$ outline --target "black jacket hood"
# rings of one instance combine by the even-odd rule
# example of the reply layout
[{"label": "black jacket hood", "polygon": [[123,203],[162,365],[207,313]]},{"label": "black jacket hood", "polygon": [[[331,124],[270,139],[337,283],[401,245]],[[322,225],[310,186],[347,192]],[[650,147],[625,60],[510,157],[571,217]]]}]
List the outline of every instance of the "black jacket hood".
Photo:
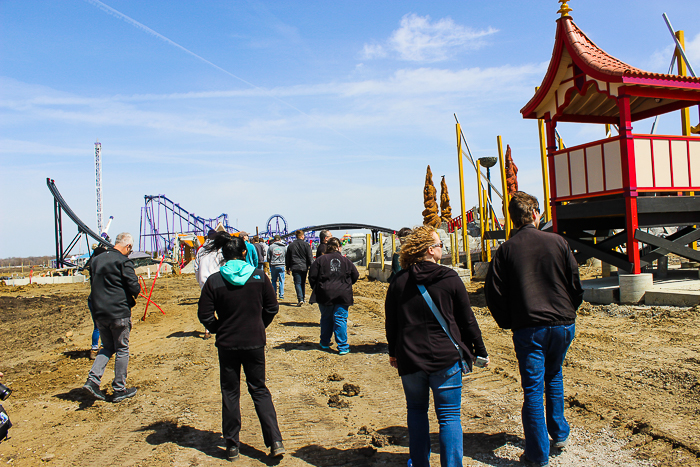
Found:
[{"label": "black jacket hood", "polygon": [[455,274],[453,270],[431,261],[422,261],[409,266],[408,273],[415,282],[419,284],[430,284],[445,278],[446,276]]}]

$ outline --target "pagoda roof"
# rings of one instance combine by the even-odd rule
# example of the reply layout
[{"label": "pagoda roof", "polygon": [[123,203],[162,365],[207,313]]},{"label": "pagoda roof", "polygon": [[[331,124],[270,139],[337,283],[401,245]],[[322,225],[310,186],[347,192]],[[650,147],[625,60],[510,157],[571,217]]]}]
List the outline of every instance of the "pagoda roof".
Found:
[{"label": "pagoda roof", "polygon": [[619,123],[618,97],[629,96],[632,121],[643,119],[700,103],[700,78],[669,74],[648,72],[627,64],[607,53],[595,44],[574,22],[570,16],[563,16],[557,20],[557,29],[554,48],[547,72],[541,84],[530,101],[520,110],[524,118],[551,118],[558,121],[601,123]]}]

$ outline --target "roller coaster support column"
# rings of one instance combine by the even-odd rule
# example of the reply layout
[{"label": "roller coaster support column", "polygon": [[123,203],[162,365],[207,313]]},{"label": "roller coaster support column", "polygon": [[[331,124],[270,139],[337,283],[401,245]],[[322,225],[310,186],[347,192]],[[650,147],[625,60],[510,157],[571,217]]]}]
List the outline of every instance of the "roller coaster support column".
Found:
[{"label": "roller coaster support column", "polygon": [[392,263],[393,261],[393,255],[396,251],[396,234],[392,234],[391,237],[391,243],[392,259]]},{"label": "roller coaster support column", "polygon": [[505,168],[505,162],[503,152],[501,135],[497,135],[497,141],[501,176],[503,192],[503,209],[505,218],[504,227],[506,240],[510,238],[511,223],[508,207],[510,199],[507,184]]}]

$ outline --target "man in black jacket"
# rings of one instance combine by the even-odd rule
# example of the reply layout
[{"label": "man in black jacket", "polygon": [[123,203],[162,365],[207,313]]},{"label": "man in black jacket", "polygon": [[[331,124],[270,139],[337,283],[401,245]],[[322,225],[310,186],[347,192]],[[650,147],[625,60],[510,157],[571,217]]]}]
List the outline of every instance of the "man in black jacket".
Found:
[{"label": "man in black jacket", "polygon": [[295,289],[298,300],[298,306],[301,307],[305,302],[305,287],[308,270],[313,261],[313,255],[310,245],[304,240],[305,236],[304,231],[298,230],[295,233],[297,239],[287,247],[286,258],[286,267],[288,275],[291,271],[294,281]]},{"label": "man in black jacket", "polygon": [[[523,192],[514,192],[508,207],[516,232],[497,251],[490,265],[484,287],[487,304],[495,320],[501,328],[513,330],[513,340],[520,371],[524,397],[522,416],[525,438],[524,461],[540,466],[547,465],[550,450],[549,433],[555,448],[562,449],[567,445],[570,429],[564,415],[562,364],[575,333],[576,310],[582,301],[583,293],[579,278],[578,265],[566,241],[559,235],[538,230],[540,217],[537,199]],[[546,399],[546,417],[543,403],[543,392]]]},{"label": "man in black jacket", "polygon": [[327,249],[327,243],[330,238],[332,238],[332,235],[329,230],[322,230],[319,235],[319,240],[320,242],[316,252],[316,260],[321,256],[326,253]]},{"label": "man in black jacket", "polygon": [[105,394],[101,391],[100,386],[102,376],[111,356],[115,354],[115,376],[112,384],[114,392],[112,402],[119,402],[136,394],[136,388],[125,387],[129,357],[129,339],[131,327],[131,310],[140,291],[140,287],[132,261],[127,258],[133,247],[133,237],[125,232],[117,236],[115,246],[92,259],[90,270],[91,293],[90,298],[93,318],[99,330],[103,346],[96,357],[83,388],[97,399],[106,400]]}]

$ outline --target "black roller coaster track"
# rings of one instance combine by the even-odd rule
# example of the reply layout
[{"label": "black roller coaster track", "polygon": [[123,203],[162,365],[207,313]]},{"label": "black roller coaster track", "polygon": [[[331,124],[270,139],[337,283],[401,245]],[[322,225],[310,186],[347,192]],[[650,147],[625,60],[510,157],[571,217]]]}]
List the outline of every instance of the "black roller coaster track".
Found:
[{"label": "black roller coaster track", "polygon": [[[75,265],[66,260],[66,256],[70,255],[71,250],[76,246],[82,235],[85,235],[85,239],[89,249],[89,245],[88,236],[107,247],[112,247],[113,245],[89,228],[72,210],[68,205],[58,190],[53,179],[47,178],[47,185],[54,198],[55,235],[56,257],[56,268],[71,267],[75,267]],[[63,246],[63,239],[62,212],[65,212],[68,217],[77,225],[78,232],[66,249]]]},{"label": "black roller coaster track", "polygon": [[370,230],[372,233],[373,241],[376,241],[378,232],[395,233],[394,229],[365,224],[343,223],[336,223],[332,224],[327,224],[305,227],[292,231],[292,232],[282,236],[283,239],[295,235],[296,230],[300,230],[304,232],[327,230]]}]

